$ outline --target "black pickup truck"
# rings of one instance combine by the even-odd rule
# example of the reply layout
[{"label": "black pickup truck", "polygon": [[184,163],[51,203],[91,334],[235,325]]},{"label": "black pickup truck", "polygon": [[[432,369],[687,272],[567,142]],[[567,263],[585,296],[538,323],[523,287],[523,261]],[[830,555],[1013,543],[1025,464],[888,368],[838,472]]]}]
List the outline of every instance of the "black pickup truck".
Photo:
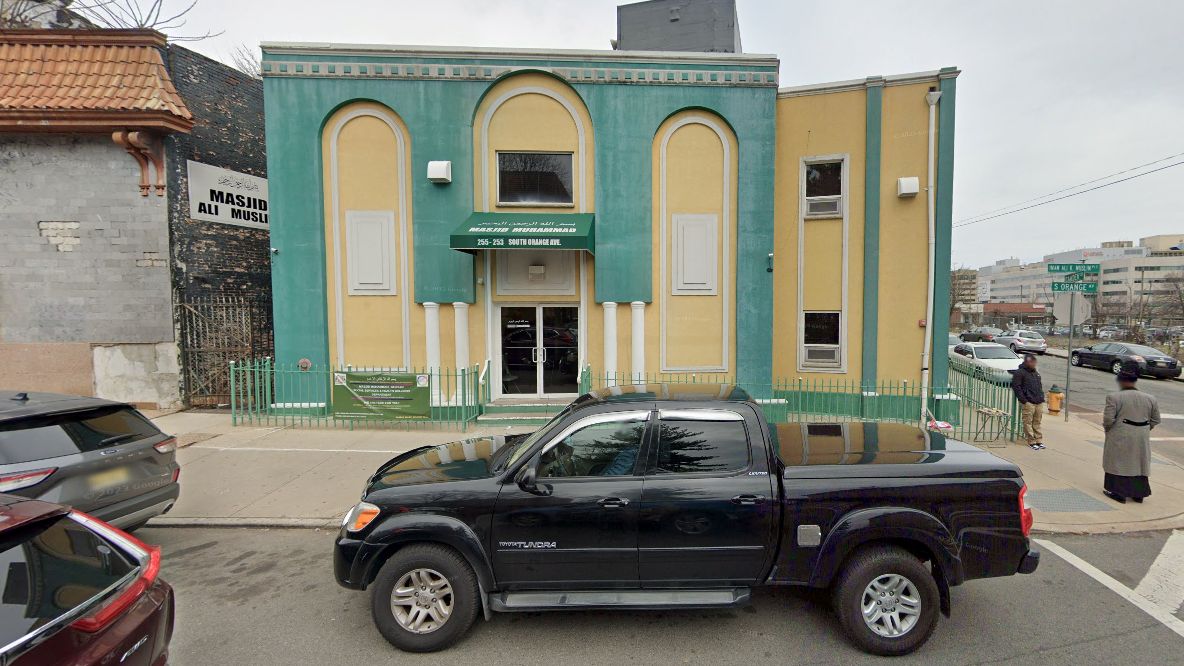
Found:
[{"label": "black pickup truck", "polygon": [[950,615],[949,588],[967,580],[1034,572],[1040,558],[1027,539],[1033,516],[1024,504],[1025,487],[1019,468],[972,446],[904,423],[767,423],[757,402],[734,386],[636,385],[595,392],[580,397],[539,430],[528,435],[480,438],[412,450],[385,463],[369,479],[361,501],[346,514],[335,548],[334,569],[340,585],[370,590],[373,619],[386,640],[406,651],[435,651],[457,642],[480,613],[540,610],[726,608],[746,604],[755,586],[791,585],[830,589],[840,625],[858,647],[879,655],[909,654],[925,642],[937,624],[938,611]]}]

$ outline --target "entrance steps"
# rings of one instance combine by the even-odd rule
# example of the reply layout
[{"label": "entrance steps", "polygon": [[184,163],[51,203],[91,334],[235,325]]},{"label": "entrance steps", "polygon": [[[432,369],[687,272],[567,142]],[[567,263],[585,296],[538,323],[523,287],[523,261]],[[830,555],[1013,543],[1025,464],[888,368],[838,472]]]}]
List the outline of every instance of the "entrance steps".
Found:
[{"label": "entrance steps", "polygon": [[549,421],[552,416],[564,408],[570,401],[565,399],[553,401],[536,399],[531,400],[523,399],[500,399],[487,404],[482,415],[477,418],[477,424],[489,426],[533,425],[540,426]]}]

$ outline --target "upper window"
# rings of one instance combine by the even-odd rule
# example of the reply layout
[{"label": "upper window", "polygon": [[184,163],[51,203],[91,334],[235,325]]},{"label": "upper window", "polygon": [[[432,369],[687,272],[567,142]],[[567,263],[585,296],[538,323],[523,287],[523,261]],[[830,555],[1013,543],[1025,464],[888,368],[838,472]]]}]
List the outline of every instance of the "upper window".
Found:
[{"label": "upper window", "polygon": [[572,183],[572,167],[573,155],[569,153],[498,152],[498,205],[534,205],[545,206],[573,204]]},{"label": "upper window", "polygon": [[808,163],[804,165],[805,217],[814,218],[843,217],[843,160],[834,160]]},{"label": "upper window", "polygon": [[841,367],[841,337],[840,332],[841,312],[804,312],[803,317],[803,332],[801,356],[803,367]]},{"label": "upper window", "polygon": [[657,474],[740,471],[749,465],[749,445],[743,420],[706,421],[700,420],[662,418],[660,428],[657,465],[655,470]]},{"label": "upper window", "polygon": [[557,444],[542,454],[537,477],[544,478],[624,476],[633,474],[646,422],[644,418],[596,423],[574,431]]}]

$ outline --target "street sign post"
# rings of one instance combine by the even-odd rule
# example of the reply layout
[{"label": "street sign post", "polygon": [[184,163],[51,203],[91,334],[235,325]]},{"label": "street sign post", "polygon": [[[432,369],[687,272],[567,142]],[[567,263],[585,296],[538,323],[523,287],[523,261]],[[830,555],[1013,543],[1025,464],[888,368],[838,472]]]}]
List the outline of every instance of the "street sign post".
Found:
[{"label": "street sign post", "polygon": [[1052,292],[1098,293],[1098,284],[1095,282],[1052,282]]},{"label": "street sign post", "polygon": [[1078,272],[1091,273],[1096,273],[1100,272],[1100,264],[1068,263],[1051,263],[1046,265],[1048,273],[1074,273]]}]

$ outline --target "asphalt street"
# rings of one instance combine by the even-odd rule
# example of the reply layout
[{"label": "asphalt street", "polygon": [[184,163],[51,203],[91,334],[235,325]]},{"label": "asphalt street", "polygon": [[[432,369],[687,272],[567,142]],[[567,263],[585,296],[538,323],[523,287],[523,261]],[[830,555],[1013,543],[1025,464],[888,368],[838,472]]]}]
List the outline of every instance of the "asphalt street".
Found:
[{"label": "asphalt street", "polygon": [[[883,663],[848,645],[821,594],[799,589],[757,590],[752,607],[731,611],[534,613],[497,615],[489,622],[479,619],[465,639],[451,650],[429,655],[404,655],[387,644],[372,626],[367,593],[341,589],[332,578],[330,554],[334,533],[319,530],[271,529],[144,528],[136,535],[163,548],[163,577],[176,588],[177,619],[170,663],[180,666],[211,663],[255,665],[357,663],[590,665],[605,663],[848,664]],[[1095,663],[1180,664],[1184,638],[1125,597],[1048,551],[1033,575],[972,582],[953,590],[953,618],[942,619],[932,639],[920,652],[900,662],[924,664],[1067,664]],[[1180,551],[1169,557],[1167,543],[1184,546],[1184,534],[1159,533],[1048,538],[1113,578],[1119,588],[1166,590],[1169,605],[1175,603],[1179,580],[1164,582],[1158,578],[1174,576]]]},{"label": "asphalt street", "polygon": [[[1138,383],[1140,389],[1157,397],[1164,422],[1152,432],[1152,445],[1153,451],[1178,464],[1184,465],[1184,382],[1143,378]],[[1116,390],[1115,377],[1112,373],[1098,369],[1077,367],[1072,369],[1069,402],[1071,410],[1074,414],[1088,417],[1100,422],[1106,395]],[[1038,365],[1046,391],[1054,384],[1064,388],[1068,360],[1046,355],[1039,358]],[[1055,418],[1052,414],[1044,418]]]}]

